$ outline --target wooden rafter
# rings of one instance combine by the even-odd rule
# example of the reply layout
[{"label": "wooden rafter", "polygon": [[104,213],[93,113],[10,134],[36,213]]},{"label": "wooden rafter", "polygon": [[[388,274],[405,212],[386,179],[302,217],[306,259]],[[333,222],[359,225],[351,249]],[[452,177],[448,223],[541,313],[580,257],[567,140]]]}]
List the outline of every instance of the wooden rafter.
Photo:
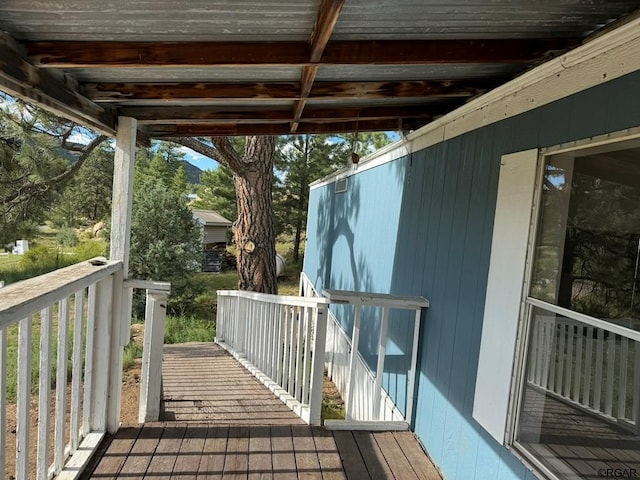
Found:
[{"label": "wooden rafter", "polygon": [[[301,98],[299,82],[286,82],[284,83],[239,83],[235,84],[215,83],[96,83],[85,85],[85,91],[88,97],[97,102],[155,101],[186,100],[266,100],[270,99],[285,100],[297,100]],[[469,97],[482,92],[496,84],[496,80],[489,81],[480,79],[466,82],[449,80],[443,81],[368,82],[315,82],[307,98],[311,99],[337,99],[396,98],[426,97],[445,98]]]},{"label": "wooden rafter", "polygon": [[[146,125],[146,133],[153,138],[184,136],[231,136],[254,135],[284,135],[290,133],[290,123],[245,124],[237,123],[208,123],[206,124],[193,124],[183,125],[179,124],[159,125]],[[338,133],[345,132],[368,131],[410,130],[418,128],[426,123],[426,119],[410,119],[397,119],[337,122],[325,123],[309,123],[301,122],[296,133],[302,134],[323,133]]]},{"label": "wooden rafter", "polygon": [[357,65],[411,65],[469,63],[481,64],[494,63],[526,63],[544,56],[547,52],[562,51],[577,45],[578,39],[554,38],[543,39],[531,38],[527,39],[437,40],[383,40],[361,41],[330,41],[325,47],[321,57],[313,62],[311,45],[305,42],[187,42],[173,43],[151,42],[57,41],[23,43],[31,62],[40,68],[114,68],[236,66],[270,66]]},{"label": "wooden rafter", "polygon": [[73,81],[66,76],[58,75],[48,71],[41,71],[21,55],[15,41],[7,35],[0,32],[0,88],[7,93],[15,97],[24,99],[34,104],[77,122],[91,127],[105,134],[112,135],[115,131],[115,117],[111,108],[97,105],[82,95]]},{"label": "wooden rafter", "polygon": [[[343,6],[345,0],[322,0],[310,39],[310,60],[312,64],[320,62],[320,60],[332,34]],[[300,99],[296,102],[291,130],[292,133],[296,132],[304,108],[317,74],[318,67],[316,65],[304,66],[301,78]]]},{"label": "wooden rafter", "polygon": [[[148,125],[173,123],[180,124],[192,124],[212,122],[253,123],[280,123],[293,121],[291,108],[256,107],[252,108],[244,107],[240,108],[220,107],[139,107],[123,107],[118,110],[119,115],[136,118],[140,124]],[[338,107],[334,108],[312,107],[307,107],[300,121],[321,123],[326,122],[357,120],[374,120],[408,118],[419,118],[430,119],[434,116],[444,114],[459,103],[444,102],[431,105],[418,105],[366,107]]]}]

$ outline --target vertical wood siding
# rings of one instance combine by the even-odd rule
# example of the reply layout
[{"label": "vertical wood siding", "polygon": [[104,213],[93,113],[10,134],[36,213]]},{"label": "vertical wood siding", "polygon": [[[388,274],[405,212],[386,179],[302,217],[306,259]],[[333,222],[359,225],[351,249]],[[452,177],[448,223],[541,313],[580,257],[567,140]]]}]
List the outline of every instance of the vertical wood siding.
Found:
[{"label": "vertical wood siding", "polygon": [[[633,127],[640,126],[640,71],[615,80],[515,117],[484,127],[351,177],[347,194],[334,194],[332,184],[311,191],[307,246],[304,270],[318,288],[357,289],[408,295],[423,295],[431,301],[420,335],[419,369],[414,430],[446,477],[450,479],[521,479],[535,478],[511,453],[492,439],[471,417],[472,410],[498,180],[500,157],[505,154],[538,147],[545,147]],[[402,367],[385,372],[385,387],[399,403],[404,403]],[[405,349],[407,334],[405,321],[390,322],[390,340],[399,353]],[[369,329],[370,338],[376,338],[376,322]]]}]

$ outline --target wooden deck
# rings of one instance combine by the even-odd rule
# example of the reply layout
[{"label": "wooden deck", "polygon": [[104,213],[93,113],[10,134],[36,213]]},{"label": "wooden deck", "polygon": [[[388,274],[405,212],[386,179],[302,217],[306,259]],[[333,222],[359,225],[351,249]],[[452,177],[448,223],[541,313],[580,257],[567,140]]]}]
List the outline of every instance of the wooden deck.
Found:
[{"label": "wooden deck", "polygon": [[442,478],[411,432],[373,432],[328,431],[320,427],[309,427],[227,353],[215,344],[189,344],[165,347],[163,371],[163,421],[143,425],[122,427],[115,436],[105,441],[94,463],[83,478],[160,479],[327,479],[414,479],[437,480]]}]

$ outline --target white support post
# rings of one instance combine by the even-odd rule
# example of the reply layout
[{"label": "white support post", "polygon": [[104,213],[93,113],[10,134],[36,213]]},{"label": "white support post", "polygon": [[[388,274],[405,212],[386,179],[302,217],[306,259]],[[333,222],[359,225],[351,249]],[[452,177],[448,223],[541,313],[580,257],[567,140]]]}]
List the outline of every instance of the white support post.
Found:
[{"label": "white support post", "polygon": [[110,334],[111,340],[110,350],[111,366],[108,376],[107,428],[110,433],[114,433],[119,426],[121,401],[122,367],[124,348],[129,341],[130,331],[132,289],[123,287],[123,281],[128,275],[132,207],[133,195],[134,166],[137,126],[136,119],[128,117],[119,117],[117,130],[114,163],[111,234],[110,239],[110,259],[123,262],[123,272],[115,275],[113,290],[113,321]]},{"label": "white support post", "polygon": [[380,409],[382,393],[382,383],[384,371],[384,364],[386,353],[386,345],[388,328],[389,312],[389,308],[383,306],[382,313],[382,318],[380,328],[378,353],[378,357],[375,382],[374,391],[375,398],[374,399],[374,407],[373,418],[376,420],[381,420],[380,415]]},{"label": "white support post", "polygon": [[321,425],[321,420],[322,392],[323,386],[324,362],[326,338],[328,310],[326,305],[319,304],[315,310],[315,326],[311,372],[311,382],[309,396],[309,425]]},{"label": "white support post", "polygon": [[353,395],[356,379],[353,373],[357,362],[359,338],[362,309],[362,305],[356,305],[355,308],[350,357],[349,365],[348,378],[347,401],[345,407],[345,418],[350,420],[353,399]]},{"label": "white support post", "polygon": [[122,261],[126,277],[128,272],[130,237],[133,194],[133,185],[135,150],[137,121],[129,117],[119,117],[115,148],[112,205],[112,215],[110,245],[110,259]]},{"label": "white support post", "polygon": [[93,345],[94,351],[92,357],[93,364],[90,395],[89,430],[84,432],[85,435],[92,432],[104,432],[106,428],[108,395],[110,366],[110,357],[112,310],[113,282],[113,277],[109,276],[99,281],[96,285],[95,316]]},{"label": "white support post", "polygon": [[167,291],[159,291],[147,290],[147,298],[145,316],[145,329],[140,390],[139,417],[138,421],[142,423],[158,420],[160,411],[161,384],[162,370],[162,355],[164,340],[164,333],[167,297]]},{"label": "white support post", "polygon": [[412,424],[414,396],[416,375],[419,337],[419,332],[421,316],[421,309],[417,309],[415,313],[414,324],[413,341],[411,363],[409,374],[407,390],[406,409],[406,413],[405,417],[408,424]]}]

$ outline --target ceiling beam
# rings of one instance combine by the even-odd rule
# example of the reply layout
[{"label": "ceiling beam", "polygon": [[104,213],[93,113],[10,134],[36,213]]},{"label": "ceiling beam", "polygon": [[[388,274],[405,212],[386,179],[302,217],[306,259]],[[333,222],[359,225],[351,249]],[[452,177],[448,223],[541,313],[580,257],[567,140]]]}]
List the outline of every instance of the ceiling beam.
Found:
[{"label": "ceiling beam", "polygon": [[111,136],[115,134],[115,126],[116,118],[111,108],[97,105],[84,96],[79,92],[75,83],[69,77],[49,71],[41,71],[21,55],[18,46],[14,40],[0,31],[0,89],[12,96],[21,99],[100,132]]},{"label": "ceiling beam", "polygon": [[[344,5],[344,0],[322,0],[319,9],[312,33],[310,39],[310,50],[311,48],[310,60],[313,64],[320,62],[321,58],[334,29],[341,11]],[[295,106],[293,121],[291,125],[291,132],[295,133],[304,108],[317,74],[318,67],[315,64],[310,66],[305,66],[301,75],[301,95]]]},{"label": "ceiling beam", "polygon": [[[236,124],[222,123],[220,124],[207,124],[149,125],[144,128],[149,137],[156,138],[183,136],[233,136],[256,135],[285,135],[290,134],[290,123],[271,124]],[[351,132],[413,130],[427,123],[424,119],[413,119],[372,120],[324,123],[300,123],[297,134],[322,134]]]},{"label": "ceiling beam", "polygon": [[241,66],[273,65],[308,66],[324,64],[379,65],[411,65],[461,63],[526,63],[539,58],[551,51],[564,51],[577,45],[580,40],[563,38],[535,39],[421,40],[333,41],[326,44],[321,56],[313,61],[313,46],[306,42],[137,42],[69,41],[23,42],[32,63],[38,67],[71,68],[129,67],[133,68],[156,67]]},{"label": "ceiling beam", "polygon": [[[238,84],[210,83],[90,83],[84,85],[84,91],[89,98],[97,102],[155,101],[186,100],[214,100],[218,99],[233,100],[300,100],[300,84],[296,82],[286,83],[242,83]],[[452,80],[436,81],[362,82],[317,82],[313,84],[308,98],[316,100],[346,98],[354,99],[373,98],[393,98],[426,97],[445,98],[468,97],[478,94],[497,85],[497,80],[479,79],[465,82]]]},{"label": "ceiling beam", "polygon": [[[119,115],[137,118],[139,125],[148,125],[174,123],[178,124],[217,123],[280,123],[293,121],[292,112],[290,108],[257,108],[201,107],[159,107],[153,106],[143,107],[124,107],[117,110]],[[321,122],[371,120],[407,118],[423,118],[429,120],[450,110],[460,103],[445,102],[431,105],[384,106],[374,107],[339,107],[331,108],[307,107],[300,122]]]}]

